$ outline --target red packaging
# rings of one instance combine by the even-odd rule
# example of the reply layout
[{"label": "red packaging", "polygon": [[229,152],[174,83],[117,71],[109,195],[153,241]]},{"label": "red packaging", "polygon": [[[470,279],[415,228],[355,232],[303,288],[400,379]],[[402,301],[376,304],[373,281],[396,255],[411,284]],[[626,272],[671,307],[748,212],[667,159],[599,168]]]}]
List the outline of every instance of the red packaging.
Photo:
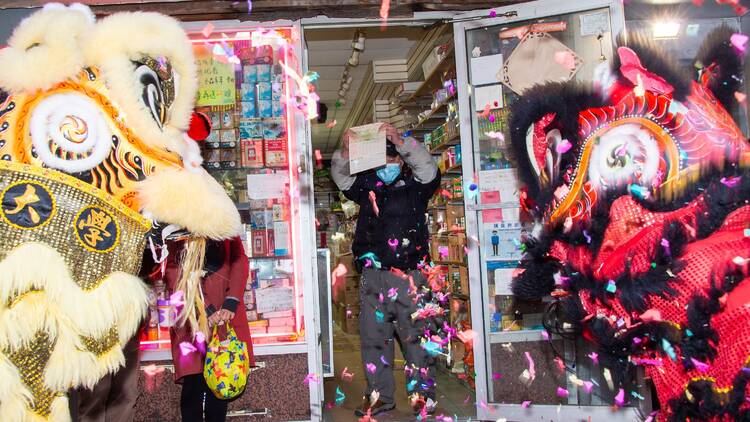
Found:
[{"label": "red packaging", "polygon": [[242,139],[240,143],[241,147],[241,166],[245,168],[262,168],[264,165],[264,161],[263,140]]},{"label": "red packaging", "polygon": [[266,230],[251,230],[252,240],[252,253],[255,257],[268,255],[267,240]]},{"label": "red packaging", "polygon": [[279,139],[265,140],[265,167],[288,167],[288,150],[287,139],[283,139]]}]

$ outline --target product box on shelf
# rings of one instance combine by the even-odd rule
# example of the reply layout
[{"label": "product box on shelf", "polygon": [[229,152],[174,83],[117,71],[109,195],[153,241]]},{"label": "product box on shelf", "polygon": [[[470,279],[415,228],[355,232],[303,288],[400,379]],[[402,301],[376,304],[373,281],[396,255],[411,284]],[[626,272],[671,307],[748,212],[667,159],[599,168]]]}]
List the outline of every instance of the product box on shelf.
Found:
[{"label": "product box on shelf", "polygon": [[237,152],[236,148],[220,148],[221,153],[220,160],[220,168],[225,169],[233,169],[237,167],[238,163],[237,156]]},{"label": "product box on shelf", "polygon": [[221,128],[221,113],[217,111],[212,111],[205,109],[201,109],[201,111],[205,113],[209,118],[212,131],[213,130],[217,130]]},{"label": "product box on shelf", "polygon": [[221,125],[222,129],[234,129],[235,125],[234,108],[229,110],[225,110],[221,112]]},{"label": "product box on shelf", "polygon": [[263,257],[268,256],[269,248],[269,243],[268,234],[267,230],[263,229],[254,229],[251,231],[252,247],[252,257]]},{"label": "product box on shelf", "polygon": [[281,139],[269,139],[265,140],[265,149],[264,153],[265,159],[265,167],[284,167],[288,166],[288,158],[287,139],[283,138]]},{"label": "product box on shelf", "polygon": [[220,130],[212,130],[204,142],[205,148],[209,149],[212,148],[219,148],[220,146]]},{"label": "product box on shelf", "polygon": [[239,125],[239,133],[241,139],[263,139],[263,123],[256,119],[251,119],[241,118]]},{"label": "product box on shelf", "polygon": [[240,117],[244,119],[250,119],[258,117],[257,114],[257,106],[254,98],[243,97],[243,101],[240,104]]},{"label": "product box on shelf", "polygon": [[289,244],[290,228],[289,222],[285,221],[272,221],[273,228],[274,250],[274,255],[279,256],[285,256],[290,254],[289,248]]},{"label": "product box on shelf", "polygon": [[221,150],[217,149],[206,149],[204,153],[204,166],[208,169],[219,169],[221,166]]},{"label": "product box on shelf", "polygon": [[236,145],[236,135],[234,129],[223,130],[219,131],[220,140],[219,140],[221,148],[234,148]]},{"label": "product box on shelf", "polygon": [[241,157],[240,161],[240,165],[245,168],[261,168],[264,166],[263,151],[263,140],[259,139],[242,139],[240,142]]}]

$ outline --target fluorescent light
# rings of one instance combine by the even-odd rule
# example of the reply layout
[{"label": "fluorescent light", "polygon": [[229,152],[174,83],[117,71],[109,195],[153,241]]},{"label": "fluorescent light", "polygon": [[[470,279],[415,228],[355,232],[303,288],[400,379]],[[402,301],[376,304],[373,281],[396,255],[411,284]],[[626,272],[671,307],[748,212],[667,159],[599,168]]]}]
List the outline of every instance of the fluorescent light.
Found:
[{"label": "fluorescent light", "polygon": [[660,21],[654,23],[652,27],[653,33],[653,38],[657,39],[674,38],[678,36],[681,27],[680,23],[672,21]]}]

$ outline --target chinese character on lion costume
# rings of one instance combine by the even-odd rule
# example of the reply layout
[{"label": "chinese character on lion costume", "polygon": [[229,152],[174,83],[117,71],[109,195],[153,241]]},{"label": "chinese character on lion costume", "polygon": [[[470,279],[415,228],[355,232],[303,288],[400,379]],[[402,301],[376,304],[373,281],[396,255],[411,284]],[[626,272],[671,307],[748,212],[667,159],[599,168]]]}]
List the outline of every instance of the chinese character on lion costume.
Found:
[{"label": "chinese character on lion costume", "polygon": [[[70,420],[66,391],[81,386],[90,388],[102,377],[117,370],[123,363],[122,346],[134,335],[147,309],[146,287],[137,277],[148,236],[159,239],[155,229],[169,224],[183,227],[197,239],[226,239],[238,234],[241,226],[239,215],[219,184],[202,169],[198,146],[187,134],[197,87],[196,69],[191,44],[177,21],[154,13],[119,13],[97,21],[86,6],[50,4],[23,21],[15,30],[6,48],[0,50],[0,223],[0,421]],[[186,275],[199,275],[202,262],[186,262]],[[200,316],[191,315],[191,326],[205,326]],[[193,247],[199,248],[204,242],[196,240]],[[201,300],[188,295],[187,300]]]},{"label": "chinese character on lion costume", "polygon": [[654,386],[660,405],[659,420],[750,420],[750,404],[745,400],[750,375],[750,282],[748,266],[750,255],[750,147],[729,112],[737,108],[742,74],[742,54],[729,42],[734,31],[720,27],[706,40],[696,61],[697,73],[693,79],[643,37],[636,36],[619,44],[612,68],[598,70],[597,82],[589,86],[572,83],[552,83],[527,90],[514,107],[511,123],[512,142],[524,186],[521,206],[542,221],[542,233],[525,241],[526,252],[512,284],[515,297],[524,300],[539,300],[550,293],[555,299],[545,312],[545,325],[553,333],[590,342],[598,356],[598,372],[605,375],[599,394],[620,406],[638,400],[635,366],[642,366]]}]

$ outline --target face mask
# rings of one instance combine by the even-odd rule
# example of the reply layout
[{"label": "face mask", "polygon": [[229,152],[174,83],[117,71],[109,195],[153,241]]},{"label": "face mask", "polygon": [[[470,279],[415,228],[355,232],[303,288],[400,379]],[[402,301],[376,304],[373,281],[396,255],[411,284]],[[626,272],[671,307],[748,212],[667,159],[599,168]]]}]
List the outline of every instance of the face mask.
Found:
[{"label": "face mask", "polygon": [[376,173],[380,180],[384,182],[387,185],[389,185],[395,181],[398,177],[401,171],[401,165],[396,163],[388,163],[385,167],[378,169]]}]

